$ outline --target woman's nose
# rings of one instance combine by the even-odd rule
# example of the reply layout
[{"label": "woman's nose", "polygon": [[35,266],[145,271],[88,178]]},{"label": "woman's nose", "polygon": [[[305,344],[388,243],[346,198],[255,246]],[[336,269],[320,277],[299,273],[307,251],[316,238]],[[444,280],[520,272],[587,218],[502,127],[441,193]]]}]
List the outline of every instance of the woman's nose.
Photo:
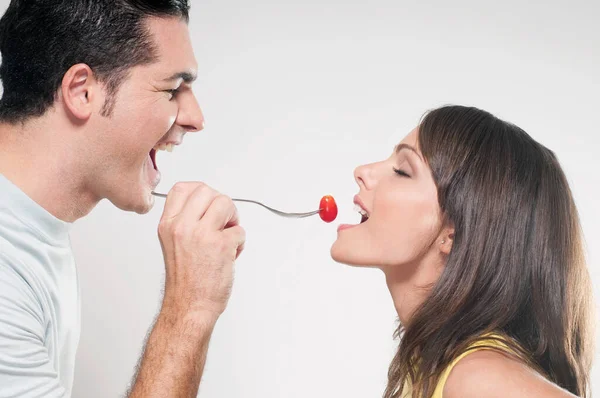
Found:
[{"label": "woman's nose", "polygon": [[354,174],[355,180],[361,189],[362,188],[368,190],[373,189],[376,183],[375,163],[369,164],[360,166],[355,169]]}]

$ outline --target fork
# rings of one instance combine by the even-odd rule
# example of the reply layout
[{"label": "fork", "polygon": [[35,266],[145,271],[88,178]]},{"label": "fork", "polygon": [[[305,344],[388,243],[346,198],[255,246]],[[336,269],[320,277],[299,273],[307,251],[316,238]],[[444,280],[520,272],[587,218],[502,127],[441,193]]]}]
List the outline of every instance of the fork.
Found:
[{"label": "fork", "polygon": [[[232,198],[233,201],[238,202],[244,202],[256,204],[280,216],[288,218],[303,218],[319,214],[320,210],[321,209],[310,212],[300,213],[292,213],[280,211],[265,205],[262,203],[257,201],[245,199],[240,199]],[[152,191],[151,194],[157,197],[165,198],[168,196],[165,194]]]}]

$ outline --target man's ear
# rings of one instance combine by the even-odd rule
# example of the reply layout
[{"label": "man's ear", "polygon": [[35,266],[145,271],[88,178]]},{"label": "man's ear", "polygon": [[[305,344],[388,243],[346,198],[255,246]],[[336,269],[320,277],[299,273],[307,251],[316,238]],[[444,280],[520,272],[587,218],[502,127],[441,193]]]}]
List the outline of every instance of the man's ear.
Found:
[{"label": "man's ear", "polygon": [[99,86],[94,74],[90,67],[85,64],[76,64],[69,69],[65,74],[62,81],[61,90],[62,100],[66,111],[74,119],[80,121],[85,121],[89,119],[93,111],[93,104],[99,92]]}]

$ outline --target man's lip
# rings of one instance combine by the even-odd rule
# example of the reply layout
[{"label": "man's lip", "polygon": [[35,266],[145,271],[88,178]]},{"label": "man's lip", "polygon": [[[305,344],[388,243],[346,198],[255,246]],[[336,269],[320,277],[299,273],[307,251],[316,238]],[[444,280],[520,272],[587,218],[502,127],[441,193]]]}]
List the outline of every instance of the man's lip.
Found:
[{"label": "man's lip", "polygon": [[176,131],[171,130],[162,136],[160,140],[156,143],[154,147],[161,145],[172,145],[177,146],[181,145],[183,141],[186,134],[185,132],[181,131],[176,132]]},{"label": "man's lip", "polygon": [[369,216],[371,213],[371,212],[364,204],[359,195],[355,195],[353,203],[359,206],[364,210],[366,211]]},{"label": "man's lip", "polygon": [[160,145],[173,145],[178,146],[182,144],[182,140],[177,140],[179,141],[162,141],[157,143],[153,148],[154,148]]}]

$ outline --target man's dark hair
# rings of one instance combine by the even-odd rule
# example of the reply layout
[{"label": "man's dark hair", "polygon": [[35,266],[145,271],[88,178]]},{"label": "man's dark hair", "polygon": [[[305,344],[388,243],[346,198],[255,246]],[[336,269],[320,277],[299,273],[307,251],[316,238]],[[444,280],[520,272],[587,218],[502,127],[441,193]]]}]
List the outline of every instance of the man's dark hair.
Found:
[{"label": "man's dark hair", "polygon": [[0,21],[0,52],[2,56],[0,75],[3,85],[3,95],[0,101],[0,122],[16,123],[23,122],[32,117],[41,116],[53,105],[64,75],[72,65],[85,63],[93,70],[95,77],[105,85],[108,97],[101,114],[110,115],[114,102],[114,95],[132,67],[152,63],[157,59],[156,51],[146,24],[147,17],[179,17],[187,22],[189,18],[189,0],[11,0],[9,7]]}]

